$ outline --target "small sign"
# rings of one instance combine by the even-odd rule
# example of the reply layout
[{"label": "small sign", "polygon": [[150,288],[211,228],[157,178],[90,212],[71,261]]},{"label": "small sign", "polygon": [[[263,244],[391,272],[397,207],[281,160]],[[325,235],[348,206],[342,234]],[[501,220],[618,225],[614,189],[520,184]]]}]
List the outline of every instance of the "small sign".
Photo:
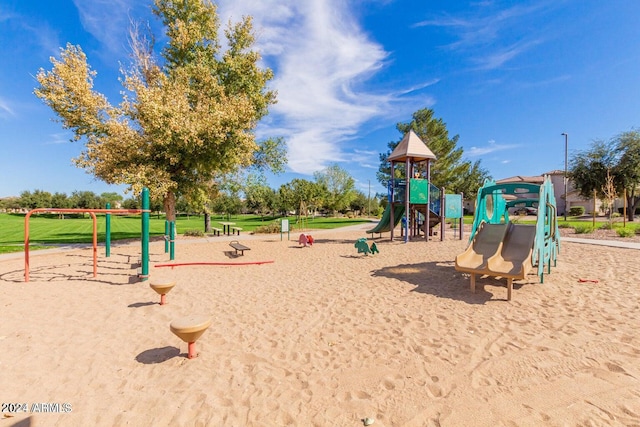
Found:
[{"label": "small sign", "polygon": [[281,223],[281,232],[289,232],[289,220],[287,219],[283,219]]},{"label": "small sign", "polygon": [[462,196],[459,194],[445,194],[445,218],[457,219],[462,218],[463,214],[462,205]]}]

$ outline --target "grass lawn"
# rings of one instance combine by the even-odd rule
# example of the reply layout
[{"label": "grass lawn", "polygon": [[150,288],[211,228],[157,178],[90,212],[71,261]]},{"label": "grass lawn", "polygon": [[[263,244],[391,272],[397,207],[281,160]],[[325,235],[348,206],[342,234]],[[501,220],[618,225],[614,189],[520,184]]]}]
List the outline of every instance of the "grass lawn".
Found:
[{"label": "grass lawn", "polygon": [[[590,226],[594,223],[592,217],[582,216],[584,217],[568,217],[565,222],[564,217],[560,216],[557,220],[559,228],[583,228],[586,226]],[[509,220],[522,224],[536,224],[536,219],[532,216],[522,216],[512,215]],[[597,217],[594,229],[603,228],[609,228],[609,223],[608,218],[601,217]],[[640,232],[640,223],[626,221],[626,228],[632,230],[637,234]],[[623,228],[623,222],[622,218],[616,218],[613,223],[613,229]],[[464,224],[469,225],[473,224],[474,217],[471,215],[464,215]]]},{"label": "grass lawn", "polygon": [[[88,214],[83,218],[76,218],[65,215],[64,219],[60,219],[57,214],[41,214],[31,216],[29,223],[30,233],[30,250],[40,249],[55,245],[75,243],[92,243],[92,237],[93,221]],[[0,213],[0,253],[18,252],[23,251],[24,245],[25,214],[14,214]],[[141,232],[141,216],[137,215],[127,216],[111,215],[111,240],[134,239],[139,239]],[[306,220],[306,228],[323,229],[330,229],[367,222],[367,219],[331,218],[315,218]],[[241,227],[244,233],[253,231],[259,227],[281,219],[273,217],[263,217],[252,215],[241,215],[231,217],[229,221],[235,222],[237,227]],[[183,234],[188,230],[204,230],[204,216],[179,216],[176,221],[177,234]],[[151,215],[150,222],[150,236],[163,236],[165,228],[165,218]],[[98,242],[105,242],[105,215],[97,215]],[[218,227],[217,221],[225,221],[227,217],[217,216],[211,216],[211,227]],[[296,217],[289,217],[290,231],[300,229],[296,223]]]}]

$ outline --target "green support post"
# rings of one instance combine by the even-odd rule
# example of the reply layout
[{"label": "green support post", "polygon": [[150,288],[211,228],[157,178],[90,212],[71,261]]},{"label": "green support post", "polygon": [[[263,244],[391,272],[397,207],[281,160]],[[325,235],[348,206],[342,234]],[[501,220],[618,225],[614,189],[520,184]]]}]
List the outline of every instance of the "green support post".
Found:
[{"label": "green support post", "polygon": [[150,217],[149,210],[150,206],[149,199],[149,192],[148,188],[143,188],[142,193],[142,207],[143,211],[142,216],[142,256],[141,275],[140,277],[142,281],[148,280],[149,274],[149,223]]},{"label": "green support post", "polygon": [[[106,215],[105,224],[106,222],[105,228],[106,226],[105,233],[105,255],[108,259],[110,256],[110,247],[111,239],[110,235],[111,229],[111,216],[108,212]],[[110,203],[106,203],[106,208],[108,211],[111,207]]]},{"label": "green support post", "polygon": [[167,220],[165,220],[165,230],[164,234],[165,244],[165,251],[163,252],[168,253],[169,251],[169,230],[170,222]]},{"label": "green support post", "polygon": [[174,260],[175,258],[175,221],[170,221],[170,260]]}]

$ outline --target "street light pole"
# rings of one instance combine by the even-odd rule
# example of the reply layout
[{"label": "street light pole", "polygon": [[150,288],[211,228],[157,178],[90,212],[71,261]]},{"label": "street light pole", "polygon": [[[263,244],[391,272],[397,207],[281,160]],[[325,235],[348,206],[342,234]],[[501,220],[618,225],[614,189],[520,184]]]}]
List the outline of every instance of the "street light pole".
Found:
[{"label": "street light pole", "polygon": [[369,185],[368,202],[368,207],[367,214],[370,218],[371,214],[370,216],[371,197],[371,189],[370,180],[368,180]]},{"label": "street light pole", "polygon": [[564,201],[565,205],[564,210],[564,217],[565,223],[567,220],[567,209],[568,205],[567,196],[567,184],[568,178],[567,174],[568,164],[568,135],[569,134],[565,133],[560,134],[565,137],[565,152],[564,175]]}]

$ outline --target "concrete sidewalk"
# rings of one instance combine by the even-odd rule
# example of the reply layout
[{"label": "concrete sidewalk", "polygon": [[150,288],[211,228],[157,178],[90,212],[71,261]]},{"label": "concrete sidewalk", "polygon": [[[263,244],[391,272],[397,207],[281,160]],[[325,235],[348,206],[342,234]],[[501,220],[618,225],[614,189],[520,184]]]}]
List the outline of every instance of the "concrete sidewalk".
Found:
[{"label": "concrete sidewalk", "polygon": [[575,243],[596,245],[614,247],[630,249],[640,249],[640,243],[632,242],[627,242],[615,240],[599,240],[595,239],[579,238],[561,237],[560,240],[562,242],[568,242]]}]

